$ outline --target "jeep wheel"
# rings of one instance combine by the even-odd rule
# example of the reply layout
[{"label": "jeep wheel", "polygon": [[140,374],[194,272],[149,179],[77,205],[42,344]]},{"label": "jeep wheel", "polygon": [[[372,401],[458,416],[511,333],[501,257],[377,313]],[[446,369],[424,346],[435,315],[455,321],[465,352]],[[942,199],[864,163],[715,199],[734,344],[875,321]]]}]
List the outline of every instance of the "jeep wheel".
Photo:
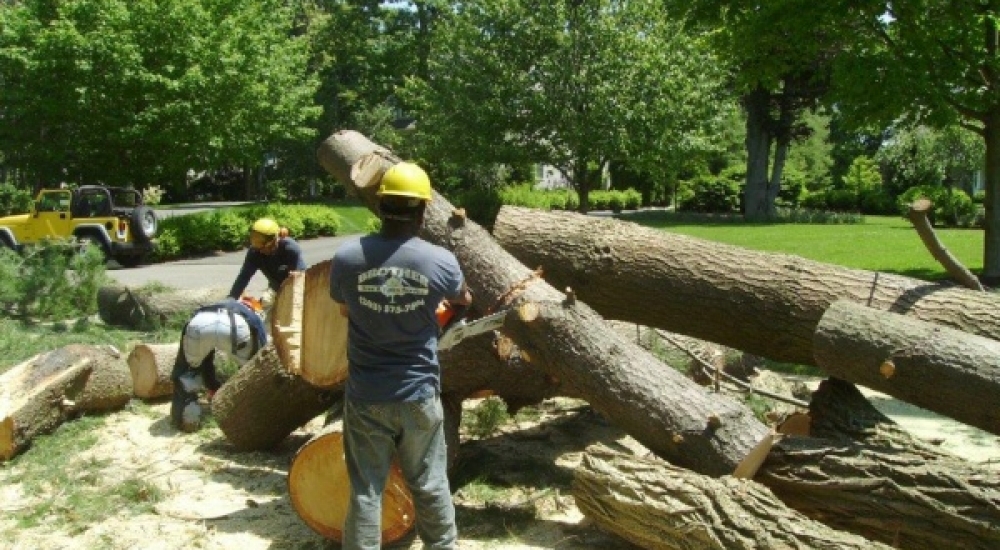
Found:
[{"label": "jeep wheel", "polygon": [[155,212],[150,208],[146,206],[139,206],[134,209],[130,221],[133,234],[137,240],[148,242],[153,239],[156,235],[158,227],[158,221]]}]

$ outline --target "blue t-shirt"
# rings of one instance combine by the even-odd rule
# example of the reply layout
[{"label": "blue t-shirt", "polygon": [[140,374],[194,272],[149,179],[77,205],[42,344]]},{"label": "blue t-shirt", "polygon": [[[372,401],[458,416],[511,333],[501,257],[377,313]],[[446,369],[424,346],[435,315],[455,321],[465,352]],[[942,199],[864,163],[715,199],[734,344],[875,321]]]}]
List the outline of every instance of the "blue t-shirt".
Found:
[{"label": "blue t-shirt", "polygon": [[349,370],[346,392],[349,398],[366,402],[412,401],[430,397],[440,391],[440,371],[437,355],[438,327],[435,312],[442,299],[457,299],[463,286],[463,275],[457,260],[450,251],[416,237],[390,239],[377,235],[369,235],[343,243],[336,252],[331,263],[330,296],[337,302],[346,304],[349,312],[348,354]]},{"label": "blue t-shirt", "polygon": [[243,265],[232,286],[228,296],[235,299],[240,297],[254,275],[258,270],[267,278],[269,288],[277,291],[282,283],[288,276],[291,271],[304,271],[306,267],[300,245],[293,239],[287,237],[279,240],[276,250],[271,254],[265,254],[251,247],[247,251]]}]

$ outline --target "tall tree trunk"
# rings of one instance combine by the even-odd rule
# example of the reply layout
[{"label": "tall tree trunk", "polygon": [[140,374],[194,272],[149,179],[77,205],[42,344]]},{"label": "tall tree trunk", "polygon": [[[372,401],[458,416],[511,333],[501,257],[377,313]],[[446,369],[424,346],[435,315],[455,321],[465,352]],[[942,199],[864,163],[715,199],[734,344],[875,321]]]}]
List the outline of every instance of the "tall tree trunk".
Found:
[{"label": "tall tree trunk", "polygon": [[749,219],[759,219],[768,215],[769,209],[767,202],[768,175],[771,141],[770,92],[762,87],[757,87],[742,99],[747,114],[746,129],[747,170],[743,204],[744,215]]},{"label": "tall tree trunk", "polygon": [[985,198],[984,265],[981,278],[984,283],[990,286],[1000,286],[1000,105],[992,107],[986,116],[984,137],[986,150],[985,189]]}]

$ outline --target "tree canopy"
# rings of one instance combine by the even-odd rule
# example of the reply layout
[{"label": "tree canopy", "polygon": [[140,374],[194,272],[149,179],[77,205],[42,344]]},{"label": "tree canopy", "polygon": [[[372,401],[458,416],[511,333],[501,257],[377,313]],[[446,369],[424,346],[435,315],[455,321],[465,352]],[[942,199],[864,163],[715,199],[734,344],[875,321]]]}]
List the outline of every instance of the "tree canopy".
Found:
[{"label": "tree canopy", "polygon": [[244,2],[237,0],[30,0],[0,7],[0,100],[5,123],[0,131],[0,150],[7,152],[7,162],[30,176],[38,186],[62,182],[136,185],[181,181],[189,170],[199,171],[230,165],[258,165],[272,144],[284,139],[307,139],[316,133],[310,124],[320,111],[312,103],[318,79],[308,70],[309,43],[292,32],[294,10],[283,0]]},{"label": "tree canopy", "polygon": [[535,2],[528,0],[477,0],[452,5],[452,11],[442,15],[435,33],[426,78],[412,77],[402,94],[417,117],[417,128],[429,153],[473,164],[548,163],[561,171],[580,193],[581,208],[587,204],[586,195],[611,160],[627,161],[639,168],[661,168],[683,156],[708,147],[708,131],[721,116],[718,93],[722,75],[708,50],[677,21],[670,21],[653,1],[584,0],[576,2]]}]

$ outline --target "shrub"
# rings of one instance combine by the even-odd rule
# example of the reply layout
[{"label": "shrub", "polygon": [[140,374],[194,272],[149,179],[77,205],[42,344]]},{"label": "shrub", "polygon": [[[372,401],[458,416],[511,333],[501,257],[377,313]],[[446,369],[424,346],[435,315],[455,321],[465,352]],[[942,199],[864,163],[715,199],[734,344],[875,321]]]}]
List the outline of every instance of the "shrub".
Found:
[{"label": "shrub", "polygon": [[33,198],[29,191],[16,188],[12,185],[8,184],[0,184],[0,216],[5,216],[13,214],[25,213],[30,211]]},{"label": "shrub", "polygon": [[2,270],[4,283],[0,284],[0,298],[7,306],[16,305],[20,315],[44,320],[63,319],[94,314],[97,310],[97,290],[109,282],[105,269],[105,255],[99,247],[91,245],[80,251],[72,240],[47,240],[38,245],[25,246],[21,256],[8,251],[4,253]]},{"label": "shrub", "polygon": [[900,195],[897,202],[898,210],[905,218],[912,203],[920,198],[927,198],[933,203],[933,209],[927,216],[932,224],[941,224],[947,226],[957,226],[968,227],[977,224],[978,207],[963,190],[934,185],[924,185],[910,188]]}]

